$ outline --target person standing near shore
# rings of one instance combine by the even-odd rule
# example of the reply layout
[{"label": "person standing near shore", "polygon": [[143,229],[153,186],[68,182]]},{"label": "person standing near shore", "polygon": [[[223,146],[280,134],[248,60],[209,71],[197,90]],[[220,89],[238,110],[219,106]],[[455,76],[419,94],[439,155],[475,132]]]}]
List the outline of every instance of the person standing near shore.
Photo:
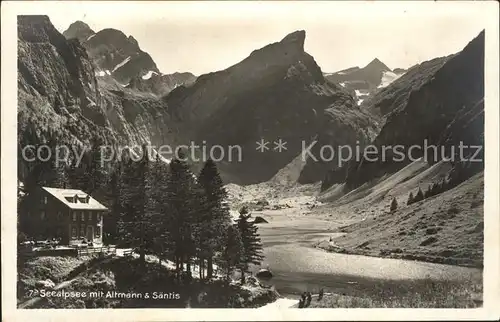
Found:
[{"label": "person standing near shore", "polygon": [[299,307],[302,308],[306,307],[306,296],[307,296],[306,292],[304,292],[301,294],[301,298],[299,302]]},{"label": "person standing near shore", "polygon": [[305,306],[305,307],[309,307],[310,304],[312,299],[312,296],[310,292],[307,292],[307,300]]},{"label": "person standing near shore", "polygon": [[321,288],[318,295],[317,301],[321,301],[324,295],[324,290],[325,289]]}]

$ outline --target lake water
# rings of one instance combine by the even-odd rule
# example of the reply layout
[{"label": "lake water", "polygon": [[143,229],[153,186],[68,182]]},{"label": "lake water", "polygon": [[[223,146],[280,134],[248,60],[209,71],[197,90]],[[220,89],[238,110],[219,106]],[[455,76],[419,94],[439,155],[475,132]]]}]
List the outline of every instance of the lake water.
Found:
[{"label": "lake water", "polygon": [[[274,215],[265,216],[269,223],[259,225],[259,232],[263,241],[265,259],[261,267],[270,269],[274,277],[266,283],[274,285],[280,294],[287,297],[295,298],[303,292],[308,291],[316,293],[322,288],[327,292],[344,293],[349,295],[364,294],[373,290],[375,284],[379,285],[382,280],[384,286],[389,288],[396,283],[429,278],[439,280],[481,280],[483,271],[479,269],[415,261],[331,253],[310,246],[316,240],[324,240],[336,235],[331,232],[332,226],[330,222],[319,219]],[[255,266],[254,271],[259,270]]]}]

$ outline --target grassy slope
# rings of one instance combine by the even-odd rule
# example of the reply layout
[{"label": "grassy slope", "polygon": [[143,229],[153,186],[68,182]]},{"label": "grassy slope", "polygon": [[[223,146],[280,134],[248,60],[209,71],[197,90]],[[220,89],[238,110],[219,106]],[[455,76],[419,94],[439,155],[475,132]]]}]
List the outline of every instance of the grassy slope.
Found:
[{"label": "grassy slope", "polygon": [[[416,179],[405,180],[389,188],[389,198],[385,198],[384,209],[371,210],[368,196],[360,200],[367,202],[364,209],[358,200],[359,207],[363,210],[361,220],[340,229],[345,235],[335,239],[332,243],[323,242],[318,245],[329,250],[374,256],[382,256],[405,258],[444,263],[464,265],[482,266],[483,254],[483,213],[484,183],[483,174],[480,173],[458,186],[441,194],[407,206],[405,197],[408,192],[417,190],[409,181]],[[398,209],[392,213],[387,210],[392,196],[397,196],[399,205]],[[372,189],[371,195],[380,194],[380,189]],[[430,168],[417,175],[429,173]]]},{"label": "grassy slope", "polygon": [[441,281],[425,280],[423,281],[415,281],[399,284],[394,288],[388,289],[382,285],[379,287],[374,287],[374,291],[368,296],[360,297],[343,294],[325,294],[322,300],[318,301],[318,297],[314,295],[309,307],[312,308],[474,308],[482,306],[482,285],[468,282],[461,282]]}]

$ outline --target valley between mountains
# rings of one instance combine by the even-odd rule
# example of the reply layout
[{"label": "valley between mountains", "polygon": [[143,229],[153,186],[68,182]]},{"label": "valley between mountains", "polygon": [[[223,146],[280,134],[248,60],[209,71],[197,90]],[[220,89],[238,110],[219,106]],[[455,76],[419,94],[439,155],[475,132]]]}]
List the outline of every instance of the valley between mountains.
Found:
[{"label": "valley between mountains", "polygon": [[[196,76],[187,71],[164,75],[134,37],[112,28],[95,31],[82,21],[74,22],[61,34],[46,16],[18,16],[18,147],[51,143],[88,147],[96,140],[113,147],[139,147],[144,144],[178,146],[194,142],[209,149],[214,146],[240,146],[243,152],[241,161],[223,159],[216,163],[228,195],[227,202],[235,219],[242,206],[268,223],[258,224],[264,255],[263,263],[252,268],[254,274],[265,267],[274,274],[269,282],[281,296],[296,301],[302,292],[318,293],[323,288],[329,295],[312,306],[321,307],[344,306],[365,307],[395,306],[406,307],[475,307],[481,305],[483,253],[484,195],[484,31],[463,45],[463,51],[419,63],[407,69],[389,67],[375,57],[367,66],[349,68],[335,72],[322,70],[311,54],[304,51],[307,34],[304,30],[293,31],[265,47],[256,49],[240,62],[223,70]],[[423,149],[416,151],[412,158],[394,162],[394,152],[388,151],[387,160],[374,160],[362,155],[359,159],[341,160],[339,154],[325,161],[321,147],[327,146],[335,150],[345,146],[364,148],[371,145],[381,149],[386,146],[420,146],[425,142],[442,150],[429,160]],[[255,144],[262,139],[272,142],[280,138],[288,143],[282,152],[258,152]],[[30,163],[18,157],[18,179],[26,186],[33,170]],[[197,174],[204,164],[192,156],[188,163]],[[461,143],[482,149],[466,149],[460,160],[456,148]],[[310,153],[303,156],[303,145],[311,146]],[[436,299],[442,294],[453,294],[453,298]],[[425,297],[431,293],[436,294],[430,301]],[[172,156],[162,155],[168,163]]]}]

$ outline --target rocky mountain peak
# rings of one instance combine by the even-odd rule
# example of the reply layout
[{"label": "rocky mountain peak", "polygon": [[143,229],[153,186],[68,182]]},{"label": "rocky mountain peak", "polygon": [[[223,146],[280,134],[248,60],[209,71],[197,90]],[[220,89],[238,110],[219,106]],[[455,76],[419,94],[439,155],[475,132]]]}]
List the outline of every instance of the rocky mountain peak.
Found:
[{"label": "rocky mountain peak", "polygon": [[67,39],[76,37],[82,42],[97,68],[97,75],[112,75],[114,79],[123,84],[127,84],[133,77],[140,77],[151,72],[159,73],[157,66],[149,54],[141,50],[137,41],[132,35],[128,36],[118,29],[110,28],[103,29],[95,33],[83,22],[77,21],[70,26],[64,33]]},{"label": "rocky mountain peak", "polygon": [[[380,132],[372,144],[379,147],[397,144],[408,147],[421,144],[426,139],[429,145],[438,145],[447,142],[459,142],[467,137],[469,143],[476,145],[482,145],[481,139],[484,132],[483,114],[484,108],[482,101],[484,97],[484,33],[482,32],[458,53],[445,57],[436,58],[412,67],[394,83],[376,93],[366,104],[364,108],[375,114],[379,113],[384,116],[385,122]],[[375,179],[399,170],[408,164],[412,160],[403,160],[406,162],[371,162],[363,160],[349,164],[346,182],[348,187],[353,188]],[[419,157],[413,153],[413,158]]]},{"label": "rocky mountain peak", "polygon": [[85,41],[91,36],[95,34],[95,33],[85,22],[81,21],[75,21],[69,26],[67,30],[63,32],[63,34],[66,38],[67,39],[77,38],[81,41]]},{"label": "rocky mountain peak", "polygon": [[89,41],[89,43],[94,44],[106,44],[111,45],[130,50],[139,50],[138,46],[136,41],[130,41],[130,38],[125,35],[122,31],[112,28],[105,28],[98,32],[95,37],[92,37]]},{"label": "rocky mountain peak", "polygon": [[368,97],[379,89],[386,86],[399,77],[392,72],[390,68],[377,58],[375,58],[363,68],[353,67],[342,70],[335,73],[327,74],[325,78],[332,82],[338,83],[347,90],[355,97],[357,98],[358,105],[363,103]]},{"label": "rocky mountain peak", "polygon": [[305,53],[304,49],[305,33],[304,29],[287,34],[281,41],[270,44],[262,48],[253,51],[247,59],[254,62],[259,63],[267,61],[269,65],[283,65],[283,66],[292,64],[302,59]]},{"label": "rocky mountain peak", "polygon": [[381,61],[377,58],[374,58],[365,68],[365,69],[370,70],[376,70],[381,72],[390,71],[390,68],[388,67]]},{"label": "rocky mountain peak", "polygon": [[303,50],[304,50],[304,46],[305,38],[306,34],[304,30],[300,30],[293,32],[284,37],[280,42],[280,43],[285,44],[289,44],[294,45]]},{"label": "rocky mountain peak", "polygon": [[[303,142],[307,142],[314,137],[318,137],[319,142],[318,146],[344,144],[349,141],[366,142],[368,129],[373,125],[367,115],[357,108],[351,96],[340,87],[325,81],[320,68],[312,56],[304,51],[305,31],[300,30],[289,34],[282,39],[254,51],[244,60],[224,70],[199,76],[194,84],[187,86],[180,86],[168,94],[165,98],[169,111],[183,123],[182,130],[186,132],[183,136],[191,138],[195,142],[206,142],[207,146],[217,145],[226,146],[237,144],[245,150],[245,159],[240,162],[228,162],[219,166],[224,180],[241,184],[257,183],[268,180],[300,154]],[[321,179],[328,168],[327,164],[308,161],[293,170],[300,183],[310,183]],[[254,149],[255,142],[268,137],[278,137],[288,142],[287,150],[268,158]]]},{"label": "rocky mountain peak", "polygon": [[130,43],[137,45],[135,46],[139,47],[139,45],[137,41],[133,36],[129,36],[128,38],[129,42],[132,42]]}]

